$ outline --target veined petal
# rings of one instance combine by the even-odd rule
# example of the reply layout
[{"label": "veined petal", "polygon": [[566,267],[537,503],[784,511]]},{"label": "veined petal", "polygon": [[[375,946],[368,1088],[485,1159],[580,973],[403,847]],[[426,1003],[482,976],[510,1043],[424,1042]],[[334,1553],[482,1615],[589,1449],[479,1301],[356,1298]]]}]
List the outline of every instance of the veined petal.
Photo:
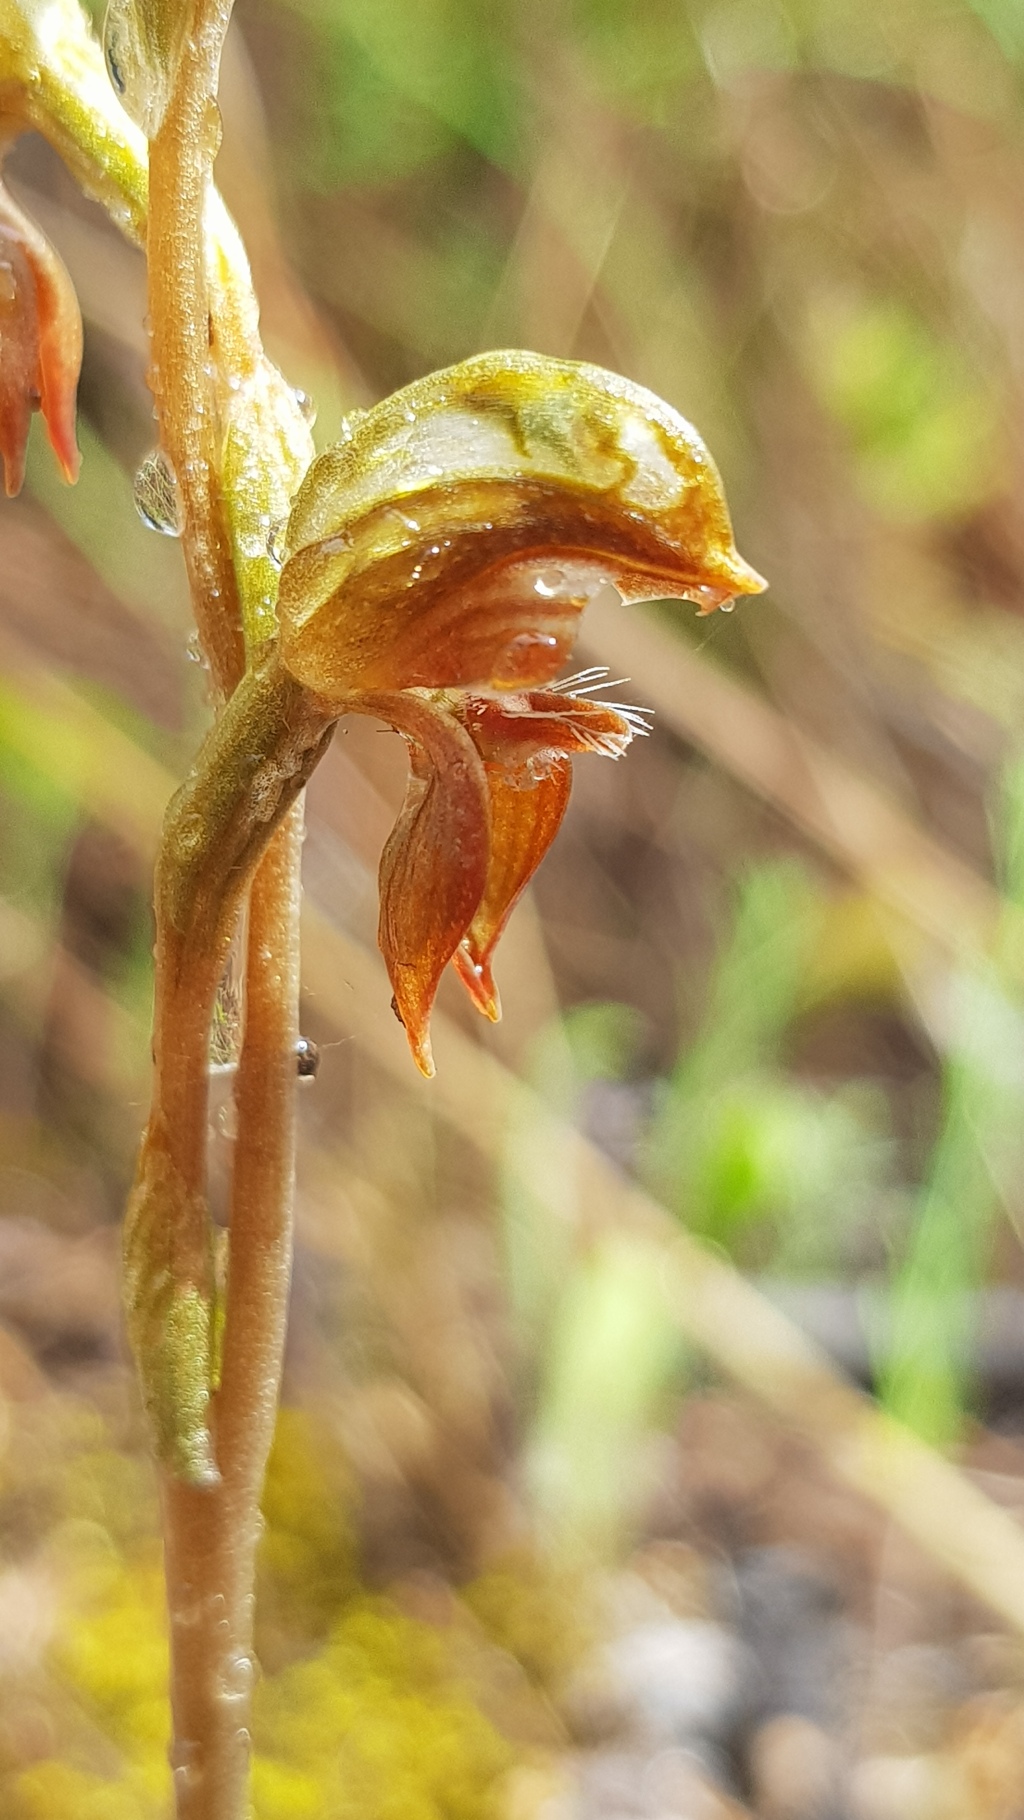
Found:
[{"label": "veined petal", "polygon": [[395,1010],[404,1025],[416,1064],[427,1077],[434,1073],[429,1037],[429,1016],[442,973],[458,947],[483,895],[487,874],[490,827],[488,791],[483,762],[468,732],[440,706],[416,696],[366,695],[360,709],[387,720],[407,737],[410,749],[410,776],[404,805],[382,855],[379,877],[380,897],[379,942],[392,984]]},{"label": "veined petal", "polygon": [[35,288],[27,258],[20,243],[7,232],[0,212],[0,455],[4,468],[5,491],[10,498],[20,491],[24,476],[25,454],[32,413],[39,403],[39,330]]},{"label": "veined petal", "polygon": [[467,697],[457,710],[484,761],[490,802],[491,837],[486,882],[480,901],[452,963],[478,1009],[493,1022],[500,1018],[500,1003],[490,967],[493,952],[515,905],[551,845],[565,813],[571,791],[572,769],[569,754],[590,751],[618,758],[636,733],[647,731],[635,710],[619,711],[611,705],[568,694],[534,691],[502,697]]},{"label": "veined petal", "polygon": [[760,592],[765,583],[736,553],[718,472],[695,429],[653,394],[597,367],[520,352],[486,354],[423,380],[364,414],[345,443],[318,457],[302,482],[289,521],[278,602],[283,662],[304,684],[335,700],[366,688],[518,687],[550,681],[561,670],[586,599],[609,581],[629,598],[693,595],[704,610],[736,594]]},{"label": "veined petal", "polygon": [[487,784],[490,802],[491,840],[484,893],[464,937],[453,957],[453,965],[477,1008],[494,1023],[501,1017],[500,1001],[491,970],[492,955],[512,911],[554,839],[568,805],[572,780],[571,761],[555,758],[543,774],[534,778],[526,772],[511,772],[501,765],[487,766]]},{"label": "veined petal", "polygon": [[42,411],[50,443],[67,480],[77,478],[79,459],[75,433],[76,395],[82,352],[82,328],[79,308],[69,273],[47,240],[0,184],[0,455],[4,460],[6,492],[11,496],[20,490],[30,417],[34,408]]}]

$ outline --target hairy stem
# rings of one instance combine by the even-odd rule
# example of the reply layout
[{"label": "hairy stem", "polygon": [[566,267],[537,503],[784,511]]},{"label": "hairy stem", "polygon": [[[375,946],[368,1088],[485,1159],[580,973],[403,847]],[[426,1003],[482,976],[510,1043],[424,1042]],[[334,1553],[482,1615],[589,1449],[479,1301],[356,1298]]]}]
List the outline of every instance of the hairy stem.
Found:
[{"label": "hairy stem", "polygon": [[[168,1248],[154,1242],[149,1306],[138,1323],[145,1386],[148,1313],[151,1353],[174,1383],[147,1387],[168,1462],[163,1488],[168,1599],[171,1622],[175,1795],[179,1820],[240,1820],[247,1810],[255,1554],[261,1489],[277,1406],[290,1274],[298,981],[301,809],[295,799],[326,743],[333,719],[271,662],[242,673],[274,626],[264,564],[243,561],[244,532],[284,510],[310,454],[308,432],[288,391],[264,361],[244,256],[218,222],[211,170],[220,131],[216,84],[232,0],[197,0],[166,115],[150,149],[148,241],[153,388],[165,451],[174,469],[181,501],[183,545],[199,636],[224,707],[194,773],[168,812],[157,877],[158,924],[154,1110],[140,1162],[140,1179],[171,1185],[169,1214],[177,1229],[168,1272]],[[245,1033],[237,1086],[238,1114],[220,1386],[211,1398],[176,1354],[171,1321],[213,1299],[205,1193],[210,1015],[240,903],[257,864],[250,905]],[[174,1392],[183,1382],[189,1434],[175,1434]],[[165,1147],[154,1168],[147,1148]],[[175,1278],[168,1315],[167,1275]]]},{"label": "hairy stem", "polygon": [[[155,1411],[165,1464],[163,1495],[168,1600],[171,1623],[175,1790],[179,1820],[241,1820],[245,1807],[252,1658],[252,1595],[259,1498],[277,1402],[289,1280],[293,1161],[302,787],[326,746],[337,711],[300,688],[271,658],[246,675],[214,724],[192,773],[169,805],[158,865],[153,1109],[139,1161],[140,1211],[129,1223],[130,1269],[137,1305],[129,1308],[148,1404]],[[239,1120],[232,1199],[227,1301],[220,1388],[196,1414],[210,1436],[199,1448],[173,1403],[191,1366],[177,1358],[167,1332],[166,1291],[213,1306],[210,1231],[205,1195],[208,1115],[208,1041],[213,1002],[240,903],[251,880],[246,1021],[237,1088]],[[210,1461],[203,1484],[184,1482],[181,1462]],[[146,1183],[160,1186],[147,1204]],[[146,1381],[157,1370],[171,1382]]]},{"label": "hairy stem", "polygon": [[173,1641],[172,1692],[175,1734],[173,1754],[178,1820],[232,1820],[244,1812],[251,1734],[253,1591],[259,1500],[277,1409],[291,1259],[291,1215],[295,1141],[295,1046],[298,1030],[301,803],[295,804],[274,836],[253,881],[249,914],[249,983],[245,1031],[236,1091],[239,1124],[231,1209],[231,1248],[221,1381],[212,1412],[220,1483],[203,1491],[168,1476],[164,1488],[168,1589]]},{"label": "hairy stem", "polygon": [[244,659],[240,603],[220,477],[221,431],[214,378],[206,212],[221,121],[216,99],[221,53],[231,11],[231,0],[198,0],[165,118],[150,147],[147,251],[151,337],[150,383],[156,401],[163,446],[174,468],[183,509],[183,545],[199,637],[221,696],[226,696],[241,675]]}]

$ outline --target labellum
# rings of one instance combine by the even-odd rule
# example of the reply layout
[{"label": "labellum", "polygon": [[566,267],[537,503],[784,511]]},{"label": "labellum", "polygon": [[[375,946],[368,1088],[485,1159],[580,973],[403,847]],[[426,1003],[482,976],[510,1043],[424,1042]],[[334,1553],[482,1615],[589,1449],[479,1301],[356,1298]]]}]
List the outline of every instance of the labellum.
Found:
[{"label": "labellum", "polygon": [[280,661],[295,678],[343,711],[374,714],[402,732],[411,750],[407,798],[382,858],[380,943],[417,1065],[430,1074],[429,1014],[442,973],[450,961],[483,1015],[500,1016],[490,959],[512,908],[554,838],[569,799],[572,756],[586,751],[617,758],[646,726],[638,710],[593,698],[598,671],[560,683],[587,602],[611,586],[623,599],[690,598],[704,614],[766,586],[737,553],[719,475],[696,430],[656,396],[600,368],[516,351],[483,355],[419,381],[356,420],[344,442],[315,460],[298,491],[284,537],[279,597]]}]

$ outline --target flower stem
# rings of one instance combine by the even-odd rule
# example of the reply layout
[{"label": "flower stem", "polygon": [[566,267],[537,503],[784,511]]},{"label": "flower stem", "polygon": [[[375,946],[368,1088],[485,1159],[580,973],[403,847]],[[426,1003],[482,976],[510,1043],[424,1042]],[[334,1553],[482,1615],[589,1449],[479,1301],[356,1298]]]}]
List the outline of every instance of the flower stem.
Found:
[{"label": "flower stem", "polygon": [[213,1418],[220,1482],[206,1490],[190,1487],[168,1475],[163,1486],[168,1592],[172,1634],[173,1759],[178,1820],[235,1820],[245,1812],[251,1729],[253,1590],[260,1496],[278,1400],[291,1260],[291,1211],[294,1167],[300,880],[302,809],[299,801],[277,830],[254,878],[250,899],[246,1023],[236,1091],[239,1120],[231,1209],[231,1246],[222,1372]]},{"label": "flower stem", "polygon": [[220,1384],[210,1399],[207,1417],[217,1478],[205,1485],[186,1484],[171,1466],[162,1476],[167,1581],[171,1634],[175,1789],[179,1820],[240,1820],[245,1812],[252,1660],[252,1601],[259,1498],[277,1407],[290,1270],[296,1064],[302,787],[329,739],[336,710],[310,696],[270,659],[247,673],[213,726],[192,773],[168,808],[158,866],[154,1099],[138,1172],[143,1181],[158,1150],[183,1192],[169,1208],[177,1283],[211,1296],[210,1230],[205,1198],[208,1109],[208,1046],[211,1009],[238,909],[251,878],[245,1029],[236,1090],[239,1117],[229,1234],[230,1254]]},{"label": "flower stem", "polygon": [[[184,1185],[180,1221],[206,1230],[182,1236],[185,1268],[209,1235],[205,1204],[208,1047],[211,1007],[246,882],[276,820],[285,815],[258,865],[251,891],[246,978],[246,1021],[236,1092],[238,1113],[220,1385],[209,1402],[209,1426],[218,1480],[200,1488],[164,1472],[163,1493],[168,1601],[171,1624],[175,1794],[179,1820],[239,1820],[247,1810],[255,1557],[261,1490],[277,1409],[291,1261],[299,943],[301,806],[294,798],[323,748],[332,717],[318,714],[274,665],[243,675],[246,625],[225,482],[224,386],[252,380],[262,361],[254,298],[237,280],[238,255],[226,264],[211,225],[212,164],[220,129],[215,93],[231,0],[197,0],[170,104],[150,150],[148,247],[153,386],[165,450],[175,471],[183,512],[183,545],[199,635],[220,697],[228,699],[195,774],[169,813],[158,873],[156,1084],[150,1134],[169,1146],[176,1179]],[[264,433],[256,411],[255,466],[243,476],[289,496],[296,479],[287,434]]]},{"label": "flower stem", "polygon": [[151,339],[150,383],[156,402],[163,445],[175,471],[183,512],[183,546],[200,641],[219,692],[225,697],[241,676],[244,660],[240,602],[219,475],[221,434],[212,360],[207,209],[220,122],[216,99],[221,55],[232,0],[197,0],[165,118],[150,146],[147,250]]}]

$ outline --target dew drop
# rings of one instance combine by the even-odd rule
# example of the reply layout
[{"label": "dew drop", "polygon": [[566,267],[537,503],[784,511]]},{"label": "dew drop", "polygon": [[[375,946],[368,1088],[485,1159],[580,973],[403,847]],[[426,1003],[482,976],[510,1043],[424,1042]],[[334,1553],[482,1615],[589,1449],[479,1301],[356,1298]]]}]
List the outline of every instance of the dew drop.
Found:
[{"label": "dew drop", "polygon": [[551,599],[558,595],[565,586],[566,578],[562,570],[556,569],[548,569],[539,574],[534,581],[534,592],[543,598]]},{"label": "dew drop", "polygon": [[300,1036],[295,1043],[296,1067],[297,1074],[300,1079],[315,1079],[320,1065],[320,1053],[318,1045],[311,1039]]},{"label": "dew drop", "polygon": [[272,522],[268,531],[266,543],[267,554],[277,568],[282,568],[286,554],[286,537],[288,522],[288,515],[284,515]]},{"label": "dew drop", "polygon": [[221,112],[218,102],[211,97],[206,104],[202,121],[201,136],[203,149],[211,160],[215,159],[220,149],[223,133],[223,124]]},{"label": "dew drop", "polygon": [[512,640],[504,656],[497,665],[492,680],[496,687],[503,688],[546,681],[556,672],[561,654],[561,643],[555,635],[539,633],[522,633]]},{"label": "dew drop", "polygon": [[197,664],[206,669],[209,669],[209,662],[204,652],[198,631],[193,631],[189,636],[186,642],[186,654],[189,661]]},{"label": "dew drop", "polygon": [[166,455],[159,448],[146,456],[140,465],[133,482],[133,494],[135,506],[144,525],[165,535],[180,537],[182,525],[181,509],[175,477]]},{"label": "dew drop", "polygon": [[315,423],[317,415],[317,407],[311,395],[301,388],[293,388],[293,394],[294,400],[305,423],[311,428]]},{"label": "dew drop", "polygon": [[367,414],[364,409],[356,408],[342,416],[339,428],[339,441],[342,445],[352,441],[358,427]]},{"label": "dew drop", "polygon": [[217,1129],[221,1136],[229,1141],[234,1141],[238,1134],[238,1114],[236,1101],[232,1098],[219,1108],[217,1115]]},{"label": "dew drop", "polygon": [[732,592],[726,588],[708,584],[701,584],[686,588],[686,598],[690,599],[697,605],[700,616],[705,616],[719,609],[728,613],[734,609],[735,602]]},{"label": "dew drop", "polygon": [[191,1740],[176,1740],[168,1753],[169,1761],[176,1795],[184,1796],[198,1789],[202,1781],[202,1771],[199,1759],[199,1744]]},{"label": "dew drop", "polygon": [[251,1693],[255,1678],[253,1659],[247,1653],[239,1652],[229,1658],[219,1679],[218,1691],[222,1699],[228,1701],[247,1701]]}]

